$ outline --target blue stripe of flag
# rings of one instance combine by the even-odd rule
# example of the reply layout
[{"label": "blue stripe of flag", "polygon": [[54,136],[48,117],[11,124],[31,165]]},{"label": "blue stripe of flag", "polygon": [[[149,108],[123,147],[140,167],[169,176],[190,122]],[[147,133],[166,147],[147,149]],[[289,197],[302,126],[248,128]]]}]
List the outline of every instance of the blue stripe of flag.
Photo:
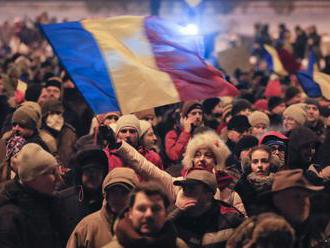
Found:
[{"label": "blue stripe of flag", "polygon": [[309,72],[305,71],[299,71],[297,74],[297,76],[298,80],[304,91],[309,97],[321,97],[322,95],[319,85],[314,82],[313,77]]},{"label": "blue stripe of flag", "polygon": [[97,114],[114,111],[119,111],[119,105],[117,101],[112,82],[102,55],[96,42],[91,33],[84,29],[80,22],[67,22],[65,23],[41,25],[41,29],[45,35],[59,59],[61,64],[66,70],[77,87],[93,111]]}]

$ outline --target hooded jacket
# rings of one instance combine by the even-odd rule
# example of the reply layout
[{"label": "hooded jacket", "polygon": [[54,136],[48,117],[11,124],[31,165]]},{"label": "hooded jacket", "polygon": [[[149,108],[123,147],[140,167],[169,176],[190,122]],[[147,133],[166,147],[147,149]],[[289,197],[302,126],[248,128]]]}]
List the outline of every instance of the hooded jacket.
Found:
[{"label": "hooded jacket", "polygon": [[[116,215],[107,210],[107,203],[105,199],[105,193],[102,194],[104,198],[101,210],[98,211],[87,216],[80,221],[73,231],[69,239],[66,248],[96,248],[101,247],[108,243],[112,240],[113,234],[112,226],[113,226]],[[104,180],[102,187],[103,192],[108,185],[111,178],[107,176]]]},{"label": "hooded jacket", "polygon": [[[58,199],[56,206],[58,217],[60,221],[61,230],[61,234],[63,242],[66,243],[70,235],[75,227],[84,217],[101,209],[103,199],[101,186],[96,192],[90,193],[82,187],[82,175],[84,166],[93,166],[100,165],[104,171],[104,175],[106,175],[108,171],[108,168],[105,154],[103,157],[105,158],[101,159],[102,150],[98,149],[94,146],[91,147],[87,146],[80,149],[82,150],[77,152],[75,168],[74,169],[75,183],[74,181],[75,186],[70,187],[59,192],[58,193]],[[90,154],[85,153],[88,149]],[[96,157],[100,160],[95,160]],[[106,160],[102,162],[101,160]],[[84,155],[81,154],[84,152]]]},{"label": "hooded jacket", "polygon": [[313,144],[313,143],[317,145],[319,142],[319,140],[315,133],[308,128],[304,127],[300,127],[295,129],[290,133],[288,145],[288,167],[292,169],[296,168],[300,168],[304,170],[307,170],[311,163],[310,161],[307,161],[301,157],[301,149],[306,145]]}]

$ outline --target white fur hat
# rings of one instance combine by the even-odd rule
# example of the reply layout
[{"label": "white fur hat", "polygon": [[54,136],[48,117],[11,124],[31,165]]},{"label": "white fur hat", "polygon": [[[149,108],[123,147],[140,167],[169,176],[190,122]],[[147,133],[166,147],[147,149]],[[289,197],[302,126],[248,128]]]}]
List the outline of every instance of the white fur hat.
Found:
[{"label": "white fur hat", "polygon": [[189,142],[187,146],[185,154],[182,162],[185,168],[188,169],[193,167],[192,161],[197,150],[201,148],[209,148],[214,154],[216,158],[216,169],[221,170],[225,168],[225,162],[227,158],[230,154],[230,150],[219,136],[218,134],[211,130],[207,131],[194,135],[193,137]]}]

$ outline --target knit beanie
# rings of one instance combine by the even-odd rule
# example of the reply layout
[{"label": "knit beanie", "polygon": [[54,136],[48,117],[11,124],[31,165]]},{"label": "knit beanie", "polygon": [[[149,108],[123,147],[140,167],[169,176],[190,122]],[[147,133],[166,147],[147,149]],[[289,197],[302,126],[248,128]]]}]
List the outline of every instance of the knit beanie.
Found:
[{"label": "knit beanie", "polygon": [[266,99],[258,99],[253,105],[253,109],[262,111],[266,111],[268,107],[268,100]]},{"label": "knit beanie", "polygon": [[277,96],[275,96],[271,97],[268,101],[268,110],[271,111],[276,107],[281,104],[285,102],[283,100],[282,98]]},{"label": "knit beanie", "polygon": [[62,80],[60,78],[56,77],[50,77],[47,81],[45,85],[46,88],[50,86],[56,87],[60,89],[61,91],[62,87]]},{"label": "knit beanie", "polygon": [[197,101],[186,101],[188,102],[184,102],[181,109],[181,115],[184,117],[186,117],[189,113],[191,111],[194,109],[201,109],[202,111],[202,105]]},{"label": "knit beanie", "polygon": [[306,119],[305,104],[301,104],[295,104],[291,105],[285,109],[284,113],[283,111],[283,116],[286,117],[290,117],[295,120],[298,124],[302,125],[305,123]]},{"label": "knit beanie", "polygon": [[232,111],[231,110],[232,116],[238,115],[237,114],[241,111],[242,111],[246,109],[251,109],[251,104],[248,100],[244,99],[239,99],[233,102]]},{"label": "knit beanie", "polygon": [[12,161],[18,169],[18,176],[22,182],[26,182],[31,181],[37,178],[37,177],[54,168],[58,165],[58,163],[54,156],[49,153],[43,149],[38,145],[34,143],[29,143],[24,145],[20,152],[19,152],[14,156]]},{"label": "knit beanie", "polygon": [[17,108],[13,114],[12,119],[12,123],[18,123],[25,127],[33,130],[34,129],[40,128],[41,124],[41,109],[38,103],[27,101],[29,102],[25,102]]},{"label": "knit beanie", "polygon": [[57,112],[62,113],[64,112],[64,108],[62,102],[58,100],[53,99],[45,101],[42,105],[42,116],[45,117],[50,112]]},{"label": "knit beanie", "polygon": [[235,149],[235,155],[239,158],[241,152],[245,150],[249,149],[258,145],[258,140],[255,136],[249,135],[245,136],[243,136],[237,143]]},{"label": "knit beanie", "polygon": [[220,100],[219,98],[210,98],[205,100],[204,100],[202,105],[203,107],[204,112],[207,114],[211,114],[212,112],[212,111],[217,104],[219,104]]},{"label": "knit beanie", "polygon": [[268,115],[260,111],[253,111],[248,117],[249,122],[253,128],[255,126],[258,124],[263,124],[267,127],[269,127],[270,123],[270,121]]},{"label": "knit beanie", "polygon": [[141,132],[141,131],[139,119],[133,114],[127,114],[129,115],[124,115],[119,118],[116,124],[116,134],[117,136],[119,132],[122,128],[127,127],[131,127],[136,129],[138,133],[139,137]]},{"label": "knit beanie", "polygon": [[249,122],[247,117],[242,115],[235,115],[237,116],[233,116],[228,123],[227,127],[229,131],[230,130],[234,130],[238,132],[242,133],[248,130],[251,126]]},{"label": "knit beanie", "polygon": [[316,99],[312,98],[308,98],[305,100],[305,104],[309,105],[313,105],[317,106],[318,110],[320,107],[319,103]]},{"label": "knit beanie", "polygon": [[273,80],[270,80],[267,85],[265,89],[264,96],[267,97],[279,97],[283,96],[283,92],[281,82],[277,79]]},{"label": "knit beanie", "polygon": [[141,130],[140,134],[140,138],[144,136],[151,127],[152,127],[150,122],[144,120],[140,120],[140,126]]},{"label": "knit beanie", "polygon": [[285,93],[284,101],[287,102],[300,93],[300,90],[298,88],[291,86],[292,87],[288,87]]}]

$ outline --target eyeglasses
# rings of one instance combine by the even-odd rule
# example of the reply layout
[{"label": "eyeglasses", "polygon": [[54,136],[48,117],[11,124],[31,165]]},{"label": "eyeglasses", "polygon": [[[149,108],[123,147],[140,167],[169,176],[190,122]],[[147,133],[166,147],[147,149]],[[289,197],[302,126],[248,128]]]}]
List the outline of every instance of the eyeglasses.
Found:
[{"label": "eyeglasses", "polygon": [[285,151],[285,148],[281,146],[275,145],[274,145],[270,147],[271,151],[274,152],[276,151],[283,152]]}]

